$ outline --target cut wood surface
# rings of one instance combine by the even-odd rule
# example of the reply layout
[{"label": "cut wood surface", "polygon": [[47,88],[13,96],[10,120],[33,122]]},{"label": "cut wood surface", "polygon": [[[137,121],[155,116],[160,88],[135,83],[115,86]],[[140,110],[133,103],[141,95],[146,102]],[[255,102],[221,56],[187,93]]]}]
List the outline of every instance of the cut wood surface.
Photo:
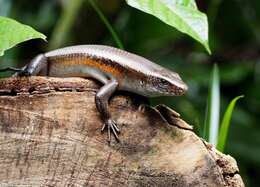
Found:
[{"label": "cut wood surface", "polygon": [[0,79],[0,186],[141,186],[178,186],[182,187],[191,186],[245,186],[239,174],[236,162],[232,157],[219,152],[195,134],[190,126],[182,119],[178,113],[163,105],[150,108],[145,98],[132,94],[117,92],[110,102],[110,110],[114,119],[117,123],[121,130],[119,143],[112,137],[112,143],[108,145],[106,132],[101,134],[102,123],[95,107],[94,96],[100,86],[93,81],[79,78],[64,78],[27,77],[23,78],[12,78]]}]

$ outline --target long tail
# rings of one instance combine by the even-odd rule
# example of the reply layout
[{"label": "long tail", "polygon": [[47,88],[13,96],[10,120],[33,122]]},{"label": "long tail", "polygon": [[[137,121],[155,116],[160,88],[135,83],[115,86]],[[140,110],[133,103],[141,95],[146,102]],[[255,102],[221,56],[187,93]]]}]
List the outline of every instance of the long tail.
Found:
[{"label": "long tail", "polygon": [[10,67],[6,67],[8,68],[0,69],[0,72],[4,72],[9,71],[19,72],[23,70],[23,68],[18,68]]}]

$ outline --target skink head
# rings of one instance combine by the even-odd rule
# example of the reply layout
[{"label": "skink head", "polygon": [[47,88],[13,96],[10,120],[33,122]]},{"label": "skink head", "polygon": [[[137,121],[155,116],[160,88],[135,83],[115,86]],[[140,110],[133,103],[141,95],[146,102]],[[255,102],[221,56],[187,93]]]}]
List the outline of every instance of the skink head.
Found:
[{"label": "skink head", "polygon": [[158,73],[157,73],[153,75],[149,76],[148,80],[146,81],[145,88],[147,92],[146,95],[151,97],[154,96],[178,96],[182,95],[186,92],[188,88],[187,86],[182,80],[177,73],[172,72],[166,69],[164,69]]}]

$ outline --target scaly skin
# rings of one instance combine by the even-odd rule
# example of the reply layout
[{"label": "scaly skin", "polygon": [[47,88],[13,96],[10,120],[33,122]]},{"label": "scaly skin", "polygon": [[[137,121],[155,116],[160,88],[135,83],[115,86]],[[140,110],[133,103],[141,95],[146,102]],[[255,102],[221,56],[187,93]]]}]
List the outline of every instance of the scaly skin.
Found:
[{"label": "scaly skin", "polygon": [[62,77],[92,77],[105,85],[97,92],[95,99],[97,109],[99,112],[104,123],[102,131],[107,127],[108,131],[108,140],[111,141],[111,131],[115,136],[118,141],[119,129],[116,124],[112,119],[108,109],[108,101],[115,90],[123,90],[136,93],[141,95],[150,97],[159,96],[175,96],[184,94],[187,89],[186,84],[181,79],[178,74],[162,67],[142,57],[122,50],[111,47],[98,45],[83,45],[79,46],[73,46],[55,50],[36,56],[18,75],[22,76],[39,75]]}]

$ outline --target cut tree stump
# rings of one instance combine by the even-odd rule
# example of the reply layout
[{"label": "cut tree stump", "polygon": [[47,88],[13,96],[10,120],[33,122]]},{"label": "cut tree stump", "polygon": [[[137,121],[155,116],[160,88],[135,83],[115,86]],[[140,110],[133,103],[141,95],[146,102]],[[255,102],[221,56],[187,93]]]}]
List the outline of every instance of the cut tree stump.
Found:
[{"label": "cut tree stump", "polygon": [[195,186],[244,186],[235,159],[219,152],[195,134],[190,126],[180,118],[179,114],[163,105],[152,107],[148,106],[145,98],[136,95],[117,92],[110,102],[110,109],[114,118],[121,130],[119,143],[113,137],[110,146],[107,141],[107,133],[100,133],[102,123],[94,103],[94,96],[100,86],[93,81],[79,78],[65,78],[26,77],[22,78],[12,78],[0,79],[0,186],[121,186],[178,186],[182,187]]}]

